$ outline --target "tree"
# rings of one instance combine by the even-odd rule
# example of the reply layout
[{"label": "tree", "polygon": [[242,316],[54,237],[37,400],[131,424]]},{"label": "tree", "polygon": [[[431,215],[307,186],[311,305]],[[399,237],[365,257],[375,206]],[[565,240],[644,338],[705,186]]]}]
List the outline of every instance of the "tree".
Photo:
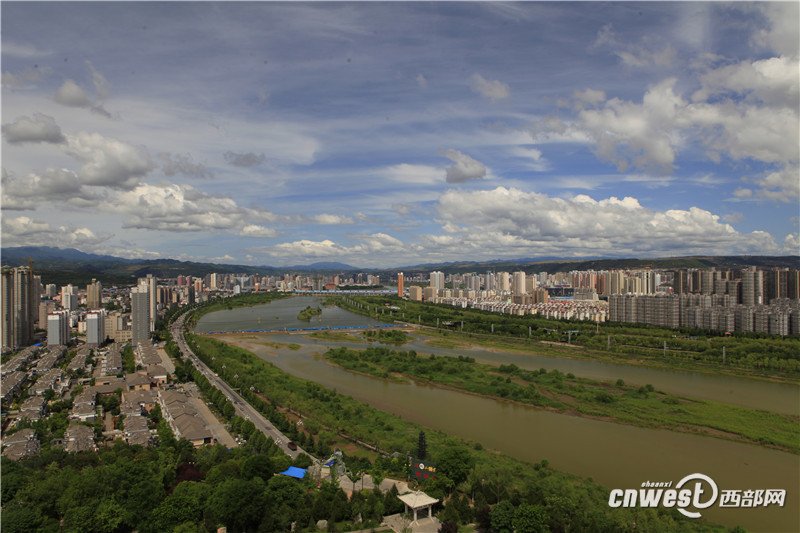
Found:
[{"label": "tree", "polygon": [[418,438],[417,459],[421,460],[425,460],[427,456],[427,447],[426,436],[424,431],[420,431]]},{"label": "tree", "polygon": [[491,512],[491,529],[497,533],[512,533],[514,526],[513,522],[515,517],[515,510],[510,501],[504,500],[494,507]]},{"label": "tree", "polygon": [[547,524],[547,514],[541,506],[537,506],[523,502],[517,509],[514,514],[513,521],[513,525],[515,533],[544,533],[548,531]]},{"label": "tree", "polygon": [[465,481],[474,464],[474,459],[468,449],[463,446],[457,445],[448,447],[439,454],[438,465],[438,469],[450,478],[456,486]]},{"label": "tree", "polygon": [[264,484],[260,479],[256,478],[252,480],[227,479],[218,484],[207,501],[206,513],[211,522],[224,524],[230,531],[247,531],[256,529],[262,518],[263,508],[266,504],[266,500],[264,492]]}]

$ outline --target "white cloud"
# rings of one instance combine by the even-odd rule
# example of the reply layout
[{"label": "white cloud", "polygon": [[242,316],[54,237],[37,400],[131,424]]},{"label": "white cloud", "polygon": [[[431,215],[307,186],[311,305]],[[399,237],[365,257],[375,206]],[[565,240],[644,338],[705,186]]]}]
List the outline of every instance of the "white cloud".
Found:
[{"label": "white cloud", "polygon": [[2,229],[4,245],[51,246],[76,246],[86,249],[91,249],[95,246],[108,240],[113,235],[97,235],[87,227],[79,227],[61,226],[53,228],[49,223],[35,220],[25,216],[13,218],[2,217]]},{"label": "white cloud", "polygon": [[613,162],[621,171],[625,171],[630,164],[640,168],[650,168],[664,172],[671,170],[675,157],[675,146],[681,141],[673,127],[678,110],[685,105],[680,96],[675,94],[673,89],[676,79],[668,79],[648,89],[641,104],[623,101],[616,98],[607,101],[602,108],[582,110],[578,115],[581,126],[595,142],[597,153],[599,157]]},{"label": "white cloud", "polygon": [[3,180],[3,208],[15,210],[26,209],[33,209],[38,204],[49,202],[57,202],[61,205],[68,204],[79,206],[91,206],[103,198],[102,191],[95,190],[91,191],[82,185],[81,181],[77,174],[67,169],[48,168],[43,172],[30,174],[24,178],[17,178],[4,173]]},{"label": "white cloud", "polygon": [[54,98],[56,102],[69,107],[92,107],[92,102],[85,90],[74,81],[68,78],[60,87],[55,94]]},{"label": "white cloud", "polygon": [[341,215],[331,214],[319,214],[311,217],[313,221],[319,224],[328,225],[335,225],[352,224],[355,222],[353,218]]},{"label": "white cloud", "polygon": [[111,200],[108,209],[128,215],[122,227],[178,232],[217,231],[235,231],[243,235],[256,236],[272,236],[269,229],[256,225],[257,221],[272,221],[277,218],[274,214],[259,209],[243,208],[230,198],[212,196],[187,185],[172,184],[159,186],[141,183],[131,190],[120,192]]},{"label": "white cloud", "polygon": [[579,91],[575,91],[573,94],[574,98],[580,102],[592,105],[600,104],[606,100],[606,95],[604,91],[589,88]]},{"label": "white cloud", "polygon": [[607,49],[617,56],[624,65],[631,68],[668,67],[672,65],[676,58],[676,52],[670,45],[656,42],[649,36],[636,43],[621,41],[617,36],[611,24],[607,24],[600,29],[591,48],[596,49]]},{"label": "white cloud", "polygon": [[428,87],[428,81],[424,75],[420,74],[419,73],[416,77],[416,81],[419,87],[424,89]]},{"label": "white cloud", "polygon": [[289,258],[293,260],[302,260],[309,257],[318,258],[341,258],[350,257],[372,262],[375,254],[380,254],[380,260],[384,261],[396,254],[402,254],[407,249],[399,239],[385,233],[375,233],[361,236],[358,243],[351,246],[345,246],[328,239],[320,241],[302,240],[278,244],[272,247],[255,250],[275,257]]},{"label": "white cloud", "polygon": [[503,99],[508,98],[510,94],[510,90],[508,85],[498,80],[488,80],[476,72],[470,79],[470,86],[473,91],[494,102]]},{"label": "white cloud", "polygon": [[790,234],[785,235],[784,243],[783,252],[794,255],[800,255],[800,233]]},{"label": "white cloud", "polygon": [[65,140],[60,128],[56,123],[53,117],[39,113],[34,113],[32,117],[24,116],[18,118],[13,122],[2,125],[2,133],[7,142],[12,144],[21,143],[63,143]]},{"label": "white cloud", "polygon": [[512,148],[508,151],[510,155],[524,160],[526,168],[539,172],[550,170],[551,167],[549,163],[543,156],[541,151],[535,148],[521,146],[517,146]]},{"label": "white cloud", "polygon": [[783,56],[753,61],[745,61],[711,70],[700,77],[702,88],[693,94],[692,98],[695,102],[708,100],[711,96],[732,94],[743,95],[756,101],[771,105],[790,107],[796,107],[800,94],[800,65],[796,59]]},{"label": "white cloud", "polygon": [[87,60],[86,65],[90,72],[94,88],[98,99],[102,100],[108,97],[110,93],[110,84],[106,78],[98,71],[95,68],[91,62]]},{"label": "white cloud", "polygon": [[[800,200],[800,168],[795,165],[787,165],[779,169],[768,172],[764,175],[754,180],[759,187],[754,193],[759,197],[781,202],[785,202],[797,204]],[[734,193],[737,197],[741,197],[737,192],[750,189],[739,189]],[[749,196],[753,195],[752,190]]]},{"label": "white cloud", "polygon": [[404,164],[393,165],[377,171],[384,178],[393,181],[406,184],[435,184],[440,182],[444,168],[425,165]]},{"label": "white cloud", "polygon": [[467,181],[486,177],[488,172],[485,165],[466,154],[454,149],[448,149],[441,152],[443,156],[451,160],[454,164],[446,169],[446,181],[449,183],[459,183]]},{"label": "white cloud", "polygon": [[146,151],[142,148],[114,139],[104,137],[96,133],[81,133],[74,135],[67,135],[66,153],[84,164],[79,172],[80,179],[87,185],[105,186],[119,188],[130,188],[136,185],[139,179],[144,176],[153,169],[154,165]]},{"label": "white cloud", "polygon": [[797,22],[800,17],[800,7],[797,2],[771,2],[757,5],[766,18],[768,23],[767,27],[760,30],[753,36],[753,40],[756,45],[769,49],[779,54],[795,58],[798,58],[798,44],[800,40],[798,34],[800,30]]},{"label": "white cloud", "polygon": [[253,224],[246,224],[241,230],[240,234],[244,236],[253,237],[273,237],[277,235],[277,233],[274,229],[265,227],[265,226]]},{"label": "white cloud", "polygon": [[[677,253],[762,253],[774,251],[777,246],[770,235],[764,232],[740,233],[728,224],[720,222],[720,217],[708,211],[695,207],[684,210],[652,210],[641,205],[637,199],[631,197],[596,200],[586,195],[562,198],[500,187],[492,190],[470,192],[451,190],[441,196],[437,209],[440,221],[453,231],[447,240],[453,251],[461,246],[463,254],[477,253],[485,256],[495,254],[512,255],[522,253],[536,255],[556,253],[571,255],[669,255]],[[431,237],[430,246],[445,246],[447,242]]]}]

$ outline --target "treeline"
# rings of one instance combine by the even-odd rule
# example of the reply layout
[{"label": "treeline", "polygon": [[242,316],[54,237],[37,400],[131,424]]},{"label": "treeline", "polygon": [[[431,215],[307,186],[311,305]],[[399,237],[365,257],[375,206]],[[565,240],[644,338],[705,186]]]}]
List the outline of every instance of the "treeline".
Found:
[{"label": "treeline", "polygon": [[[673,330],[652,326],[617,323],[598,323],[583,321],[547,319],[532,315],[519,316],[495,313],[476,309],[466,309],[438,304],[405,301],[394,297],[360,296],[337,297],[338,305],[353,312],[384,320],[398,320],[465,334],[501,338],[517,339],[521,342],[536,341],[567,342],[593,350],[626,356],[657,358],[678,365],[689,362],[789,374],[800,374],[800,337],[779,337],[755,334],[726,336],[707,331],[693,330]],[[390,305],[399,309],[389,310]]]},{"label": "treeline", "polygon": [[[661,510],[632,510],[610,509],[606,504],[607,490],[593,482],[549,469],[545,460],[535,466],[483,450],[478,443],[470,444],[434,431],[427,431],[429,459],[438,467],[437,478],[422,483],[421,489],[445,502],[438,517],[448,523],[449,528],[476,521],[482,531],[509,531],[507,519],[516,525],[517,531],[710,531],[723,529],[700,521],[689,521],[672,512]],[[288,375],[248,352],[207,337],[190,336],[195,353],[230,383],[244,391],[251,390],[260,400],[251,403],[265,413],[270,408],[304,413],[303,428],[331,438],[336,442],[340,432],[384,450],[397,452],[399,459],[380,458],[371,463],[365,458],[361,459],[362,468],[379,478],[391,474],[391,470],[400,469],[403,475],[409,473],[405,457],[413,456],[417,447],[419,428],[399,418],[317,385]]]}]

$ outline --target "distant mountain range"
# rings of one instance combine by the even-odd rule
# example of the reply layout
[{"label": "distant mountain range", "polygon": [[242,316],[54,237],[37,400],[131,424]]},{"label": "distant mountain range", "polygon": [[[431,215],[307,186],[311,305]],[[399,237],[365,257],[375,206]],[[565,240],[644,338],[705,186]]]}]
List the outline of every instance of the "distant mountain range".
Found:
[{"label": "distant mountain range", "polygon": [[280,274],[288,272],[309,273],[324,273],[372,272],[386,279],[400,270],[408,274],[436,270],[452,273],[525,270],[555,272],[575,270],[594,270],[652,268],[740,268],[748,266],[800,268],[800,256],[699,256],[641,259],[592,258],[566,259],[553,257],[508,259],[485,261],[467,261],[419,264],[395,268],[367,269],[339,262],[318,262],[309,264],[278,267],[208,263],[162,259],[129,259],[83,252],[76,248],[35,247],[4,247],[0,253],[1,264],[11,266],[26,265],[30,259],[34,264],[34,269],[48,283],[64,284],[68,283],[85,284],[94,277],[107,284],[133,284],[137,278],[150,274],[160,277],[174,277],[180,275],[204,276],[209,273]]}]

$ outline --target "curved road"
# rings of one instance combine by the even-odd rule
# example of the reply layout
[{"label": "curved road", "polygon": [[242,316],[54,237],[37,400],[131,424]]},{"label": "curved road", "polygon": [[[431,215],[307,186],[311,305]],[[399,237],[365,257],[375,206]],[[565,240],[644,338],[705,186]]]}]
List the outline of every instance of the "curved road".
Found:
[{"label": "curved road", "polygon": [[287,445],[290,440],[251,405],[202,361],[198,358],[188,346],[184,338],[184,327],[186,312],[175,320],[171,327],[172,336],[183,356],[189,360],[208,380],[213,386],[222,392],[233,405],[237,415],[251,421],[259,431],[272,440],[285,453],[294,460],[300,453],[307,453],[315,462],[319,462],[315,457],[298,446],[296,450],[289,449]]}]

